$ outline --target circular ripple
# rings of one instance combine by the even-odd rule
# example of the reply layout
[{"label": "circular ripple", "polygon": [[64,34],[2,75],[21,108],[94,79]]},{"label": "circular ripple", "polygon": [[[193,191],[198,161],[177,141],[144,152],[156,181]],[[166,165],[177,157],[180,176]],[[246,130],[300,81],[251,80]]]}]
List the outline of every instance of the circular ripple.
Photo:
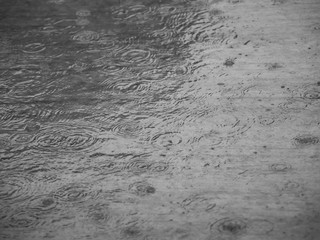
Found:
[{"label": "circular ripple", "polygon": [[125,165],[125,169],[130,172],[134,174],[140,174],[144,173],[148,171],[150,167],[150,163],[149,163],[143,159],[132,159]]},{"label": "circular ripple", "polygon": [[246,233],[247,231],[247,221],[243,219],[237,219],[223,218],[214,223],[210,225],[210,230],[213,231],[217,231],[221,234],[236,235],[241,235]]},{"label": "circular ripple", "polygon": [[315,145],[319,143],[320,142],[319,137],[307,134],[305,135],[300,135],[293,138],[293,143],[295,146],[299,146],[303,147],[306,146]]},{"label": "circular ripple", "polygon": [[300,91],[301,91],[300,96],[305,99],[315,100],[319,100],[320,98],[320,84],[318,83],[314,83],[316,84],[311,84],[305,85],[302,87]]},{"label": "circular ripple", "polygon": [[34,181],[30,176],[20,175],[9,175],[5,176],[2,176],[2,178],[0,181],[0,199],[3,201],[9,201],[10,203],[19,202],[23,202],[32,197],[37,189],[36,183]]},{"label": "circular ripple", "polygon": [[33,213],[30,209],[28,209],[24,210],[16,209],[11,212],[9,212],[4,222],[3,227],[12,231],[14,229],[30,229],[38,227],[43,223],[38,216]]},{"label": "circular ripple", "polygon": [[25,45],[23,49],[21,50],[25,53],[33,54],[35,53],[39,53],[45,50],[46,48],[46,46],[44,44],[40,43],[33,43]]},{"label": "circular ripple", "polygon": [[10,100],[14,100],[12,99],[19,100],[33,100],[45,97],[53,93],[54,89],[50,86],[48,86],[48,83],[35,80],[28,80],[15,84],[11,89],[9,93],[8,91],[7,97]]},{"label": "circular ripple", "polygon": [[266,115],[258,116],[258,118],[257,120],[260,125],[265,126],[273,126],[271,127],[277,126],[286,121],[287,117],[285,115],[281,114],[274,114],[276,115],[270,114],[272,115]]},{"label": "circular ripple", "polygon": [[22,145],[30,143],[33,141],[34,135],[27,133],[19,133],[15,134],[10,137],[10,141],[12,145]]},{"label": "circular ripple", "polygon": [[132,184],[129,185],[129,191],[139,196],[144,196],[148,195],[153,194],[157,191],[156,190],[153,186],[146,182],[140,181],[142,182],[136,182]]},{"label": "circular ripple", "polygon": [[32,198],[29,203],[28,206],[32,211],[33,213],[40,214],[44,214],[54,211],[52,210],[57,210],[57,206],[58,204],[57,202],[52,196],[48,195],[39,195],[37,196]]},{"label": "circular ripple", "polygon": [[153,81],[159,81],[167,79],[172,73],[169,68],[157,68],[155,69],[151,69],[144,71],[143,72],[139,74],[139,78],[144,79],[142,80]]},{"label": "circular ripple", "polygon": [[136,66],[143,66],[152,64],[154,61],[151,51],[147,50],[139,49],[129,49],[121,54],[120,56],[121,60],[125,63],[133,64]]},{"label": "circular ripple", "polygon": [[123,164],[116,161],[106,160],[101,160],[97,165],[95,160],[94,162],[96,166],[93,167],[93,170],[98,172],[98,175],[106,175],[113,174],[121,172],[124,168]]},{"label": "circular ripple", "polygon": [[113,92],[120,93],[143,93],[147,92],[150,88],[151,86],[149,82],[147,81],[135,81],[131,79],[127,81],[117,81],[106,84],[106,88],[112,90]]},{"label": "circular ripple", "polygon": [[100,143],[104,141],[94,136],[97,134],[90,128],[83,126],[73,126],[61,124],[56,124],[58,125],[53,125],[46,128],[41,129],[37,135],[36,133],[33,143],[34,148],[42,151],[51,152],[70,152],[87,151],[91,150]]},{"label": "circular ripple", "polygon": [[69,203],[79,203],[94,199],[99,195],[100,191],[96,191],[92,190],[92,186],[91,186],[87,184],[76,183],[72,183],[64,186],[58,189],[52,193],[52,197],[57,200],[62,202]]},{"label": "circular ripple", "polygon": [[293,167],[289,164],[283,163],[276,163],[269,166],[269,167],[271,171],[276,172],[286,172],[291,170],[292,168]]},{"label": "circular ripple", "polygon": [[229,143],[233,140],[237,139],[243,134],[251,128],[255,121],[255,118],[251,116],[250,112],[241,112],[237,110],[232,108],[233,109],[227,109],[216,111],[205,116],[200,118],[196,118],[191,115],[186,119],[185,124],[185,130],[186,134],[192,136],[193,141],[208,141],[215,145],[221,145]]},{"label": "circular ripple", "polygon": [[168,172],[168,171],[170,167],[169,163],[165,162],[161,161],[163,162],[155,162],[151,164],[150,163],[149,170],[149,171],[153,173],[157,173]]},{"label": "circular ripple", "polygon": [[105,226],[105,225],[112,217],[111,213],[109,210],[109,205],[107,204],[97,204],[89,207],[87,215],[90,220],[95,224],[101,225]]},{"label": "circular ripple", "polygon": [[162,147],[168,147],[180,144],[182,142],[182,138],[178,133],[172,132],[167,132],[165,133],[161,133],[157,134],[150,139],[151,143],[155,144]]},{"label": "circular ripple", "polygon": [[310,108],[310,102],[309,102],[304,99],[298,99],[294,98],[296,99],[290,99],[283,103],[279,104],[279,108],[284,111],[289,113],[292,112],[298,112],[305,111],[305,110]]},{"label": "circular ripple", "polygon": [[92,31],[88,30],[84,30],[75,34],[72,38],[73,40],[78,42],[81,43],[90,43],[98,41],[100,38],[100,37],[99,33]]},{"label": "circular ripple", "polygon": [[292,191],[297,189],[300,188],[300,184],[297,182],[293,181],[289,181],[285,183],[283,189],[285,191]]},{"label": "circular ripple", "polygon": [[129,6],[124,6],[119,8],[113,9],[112,14],[112,18],[119,21],[128,20],[136,22],[139,22],[144,21],[148,19],[147,16],[151,9],[147,7],[144,5],[133,5]]}]

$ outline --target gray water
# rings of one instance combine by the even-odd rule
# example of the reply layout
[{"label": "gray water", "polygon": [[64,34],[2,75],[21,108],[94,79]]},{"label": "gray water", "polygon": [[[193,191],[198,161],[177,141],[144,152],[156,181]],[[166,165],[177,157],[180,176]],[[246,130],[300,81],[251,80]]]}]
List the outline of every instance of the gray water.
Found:
[{"label": "gray water", "polygon": [[[230,161],[229,156],[242,147],[232,147],[256,127],[263,128],[265,132],[272,126],[278,126],[291,117],[290,101],[276,102],[275,107],[268,105],[269,111],[255,110],[264,104],[255,99],[253,106],[246,105],[256,93],[263,99],[270,93],[264,86],[254,85],[240,77],[231,83],[222,79],[228,70],[234,67],[240,54],[213,59],[206,57],[208,53],[217,52],[237,40],[238,34],[227,22],[228,16],[215,7],[215,1],[193,1],[189,0],[155,1],[83,0],[15,1],[1,1],[0,20],[0,92],[1,96],[0,107],[0,175],[0,239],[219,239],[234,239],[245,230],[256,236],[273,231],[272,220],[259,219],[254,222],[257,229],[248,228],[245,220],[214,211],[224,209],[225,204],[219,200],[220,188],[212,189],[223,184],[224,180],[233,178],[225,167],[210,188],[200,190],[202,183],[215,174],[208,167],[215,169]],[[316,85],[309,85],[295,93],[279,87],[273,94],[301,94],[308,107],[312,108],[313,91],[319,91]],[[250,151],[250,158],[244,157],[245,149],[238,156],[241,162],[230,168],[239,168],[239,174],[247,170],[240,164],[254,161],[255,152],[266,147],[258,146]],[[320,139],[312,135],[304,135],[294,138],[296,145],[315,145]],[[272,164],[266,174],[288,171],[291,165],[281,162]],[[236,194],[237,190],[230,184],[221,189]]]}]

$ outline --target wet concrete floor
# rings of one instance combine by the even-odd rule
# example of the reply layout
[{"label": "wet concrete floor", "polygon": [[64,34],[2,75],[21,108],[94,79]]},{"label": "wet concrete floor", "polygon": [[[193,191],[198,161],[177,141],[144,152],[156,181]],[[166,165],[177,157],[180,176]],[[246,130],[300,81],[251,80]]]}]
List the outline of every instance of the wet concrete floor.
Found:
[{"label": "wet concrete floor", "polygon": [[106,240],[130,239],[153,240],[185,239],[200,240],[320,240],[320,80],[319,76],[320,0],[58,0],[0,0],[0,239]]}]

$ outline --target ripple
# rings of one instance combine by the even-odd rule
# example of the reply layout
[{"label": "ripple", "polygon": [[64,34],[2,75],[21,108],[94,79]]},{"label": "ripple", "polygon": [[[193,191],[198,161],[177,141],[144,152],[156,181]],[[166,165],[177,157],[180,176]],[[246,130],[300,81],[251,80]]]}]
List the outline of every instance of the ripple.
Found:
[{"label": "ripple", "polygon": [[4,175],[0,181],[0,199],[3,201],[9,201],[11,204],[15,202],[23,202],[31,198],[37,190],[38,188],[37,184],[31,176],[19,175],[11,175],[11,174],[6,176]]},{"label": "ripple", "polygon": [[141,133],[143,129],[138,123],[132,122],[122,122],[115,124],[111,125],[111,128],[110,128],[113,133],[119,136],[127,138],[131,138],[134,137],[134,138],[138,137]]},{"label": "ripple", "polygon": [[304,134],[306,135],[300,135],[293,138],[293,144],[298,147],[300,146],[301,147],[307,146],[314,145],[318,144],[320,142],[319,137],[308,134]]},{"label": "ripple", "polygon": [[310,103],[311,102],[308,102],[304,99],[288,99],[288,100],[284,102],[279,104],[279,108],[284,111],[288,113],[292,112],[296,113],[297,112],[301,112],[311,108]]},{"label": "ripple", "polygon": [[2,84],[0,86],[0,96],[5,95],[10,92],[10,87]]},{"label": "ripple", "polygon": [[79,18],[74,21],[76,21],[76,25],[81,26],[86,26],[90,24],[90,21],[88,19],[84,18]]},{"label": "ripple", "polygon": [[51,194],[53,198],[61,202],[68,203],[79,203],[84,202],[97,198],[100,192],[101,191],[93,190],[93,189],[91,185],[83,183],[72,183],[68,184],[64,185],[66,186],[61,187],[55,191]]},{"label": "ripple", "polygon": [[83,44],[97,42],[100,38],[100,34],[96,32],[88,30],[83,30],[75,34],[72,38],[73,40],[78,42],[81,43],[85,43]]},{"label": "ripple", "polygon": [[98,203],[98,204],[90,206],[89,207],[87,214],[88,217],[94,224],[100,226],[98,225],[104,226],[113,218],[112,213],[109,209],[109,205],[108,204],[104,204]]},{"label": "ripple", "polygon": [[287,181],[284,185],[282,190],[285,191],[291,192],[292,191],[299,189],[301,187],[299,183],[294,181]]},{"label": "ripple", "polygon": [[253,98],[264,98],[277,97],[282,98],[287,95],[289,98],[288,91],[289,90],[279,87],[281,86],[275,86],[275,84],[274,83],[266,82],[268,83],[264,83],[252,85],[244,88],[242,91],[243,96]]},{"label": "ripple", "polygon": [[147,17],[151,10],[150,8],[145,6],[146,5],[132,5],[128,6],[123,6],[119,8],[114,8],[112,11],[112,18],[115,20],[122,21],[126,20],[126,21],[130,20],[131,21],[140,23],[145,21],[148,19]]},{"label": "ripple", "polygon": [[138,76],[143,80],[152,81],[158,81],[165,80],[173,74],[173,71],[170,70],[170,68],[157,68],[153,69],[150,69],[142,71]]},{"label": "ripple", "polygon": [[146,196],[152,194],[153,194],[157,191],[156,190],[152,185],[148,183],[143,181],[138,181],[140,182],[136,182],[129,185],[129,191],[139,196]]},{"label": "ripple", "polygon": [[60,124],[49,126],[40,130],[38,134],[35,135],[35,140],[33,141],[33,145],[35,149],[47,152],[69,152],[88,151],[94,149],[100,143],[104,141],[104,139],[96,137],[96,131],[90,128],[83,126]]},{"label": "ripple", "polygon": [[26,81],[20,82],[14,85],[8,93],[7,98],[12,101],[13,100],[25,101],[29,100],[42,99],[46,97],[54,92],[54,89],[49,85],[47,85],[48,83],[35,80],[28,80]]},{"label": "ripple", "polygon": [[116,81],[106,84],[106,89],[109,89],[116,93],[143,93],[148,92],[151,86],[149,82],[147,81],[135,81],[131,79],[127,80],[122,80]]},{"label": "ripple", "polygon": [[32,54],[43,52],[46,48],[45,44],[41,43],[32,43],[25,45],[23,49],[21,50],[25,53]]},{"label": "ripple", "polygon": [[150,142],[159,146],[164,147],[168,147],[180,144],[182,141],[182,137],[178,134],[180,133],[172,132],[164,132],[166,133],[161,133],[157,134],[152,137],[151,136]]},{"label": "ripple", "polygon": [[277,163],[270,165],[269,168],[271,171],[278,173],[277,172],[281,173],[279,172],[287,172],[291,170],[292,168],[293,167],[289,164],[285,163]]},{"label": "ripple", "polygon": [[301,98],[309,100],[319,100],[320,98],[320,85],[317,81],[317,83],[308,84],[300,86],[297,90],[294,91],[294,93],[301,97]]},{"label": "ripple", "polygon": [[57,210],[58,203],[55,200],[52,196],[48,195],[40,195],[33,197],[29,202],[27,207],[31,209],[33,213],[38,214],[46,214],[55,210]]},{"label": "ripple", "polygon": [[193,195],[187,198],[182,201],[181,206],[188,211],[197,212],[201,214],[202,214],[205,212],[209,212],[213,210],[215,208],[216,204],[211,197],[204,196],[200,195]]},{"label": "ripple", "polygon": [[137,158],[135,159],[131,159],[125,166],[125,170],[129,171],[129,172],[134,174],[136,175],[148,172],[150,167],[150,163],[143,159]]},{"label": "ripple", "polygon": [[248,112],[241,111],[233,108],[228,109],[218,110],[211,113],[204,117],[199,118],[195,118],[192,116],[190,116],[186,119],[184,128],[187,135],[193,137],[190,139],[197,139],[203,141],[211,141],[211,144],[218,145],[228,144],[233,141],[236,140],[243,134],[251,128],[255,121],[254,117]]},{"label": "ripple", "polygon": [[50,0],[47,2],[52,3],[59,5],[65,3],[66,0]]},{"label": "ripple", "polygon": [[100,177],[100,175],[106,175],[113,174],[121,172],[124,168],[124,164],[121,162],[109,159],[109,158],[104,155],[99,156],[95,156],[95,154],[89,157],[91,158],[90,162],[90,167],[92,164],[92,168],[93,170],[99,172],[97,173]]},{"label": "ripple", "polygon": [[278,113],[280,114],[274,114],[262,115],[258,116],[257,120],[260,125],[265,126],[270,126],[275,127],[273,126],[278,126],[283,123],[287,120],[287,118],[284,114]]},{"label": "ripple", "polygon": [[11,231],[14,229],[20,230],[25,229],[32,229],[38,227],[43,224],[43,223],[40,218],[29,209],[15,209],[8,213],[8,215],[5,220],[3,224],[0,224],[6,229],[10,229]]},{"label": "ripple", "polygon": [[247,231],[247,221],[243,219],[223,218],[212,224],[210,226],[211,231],[217,231],[221,234],[236,235],[241,235],[246,233]]},{"label": "ripple", "polygon": [[32,142],[34,137],[34,135],[33,134],[25,133],[19,133],[12,135],[10,138],[11,144],[16,145],[27,144]]},{"label": "ripple", "polygon": [[81,9],[76,11],[76,16],[81,17],[89,17],[91,15],[91,11],[87,9]]},{"label": "ripple", "polygon": [[197,21],[200,19],[200,15],[204,12],[203,11],[193,10],[194,11],[181,12],[177,12],[169,15],[163,18],[165,26],[168,28],[173,29],[175,29],[178,33],[187,31],[190,27],[198,23]]},{"label": "ripple", "polygon": [[161,161],[159,162],[155,162],[150,164],[149,169],[149,171],[153,173],[157,173],[168,172],[170,169],[170,164],[167,162]]},{"label": "ripple", "polygon": [[131,64],[135,66],[144,66],[152,64],[155,60],[150,50],[140,49],[128,49],[128,50],[121,53],[120,56],[121,60],[125,63]]}]

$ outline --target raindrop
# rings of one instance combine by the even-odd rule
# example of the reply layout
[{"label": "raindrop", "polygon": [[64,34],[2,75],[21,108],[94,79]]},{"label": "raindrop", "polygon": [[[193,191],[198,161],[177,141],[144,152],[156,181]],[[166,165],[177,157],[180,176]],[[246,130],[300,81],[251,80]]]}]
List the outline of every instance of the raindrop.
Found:
[{"label": "raindrop", "polygon": [[152,194],[153,194],[157,191],[156,190],[153,186],[148,183],[143,181],[139,181],[129,185],[129,191],[139,196],[146,196]]}]

